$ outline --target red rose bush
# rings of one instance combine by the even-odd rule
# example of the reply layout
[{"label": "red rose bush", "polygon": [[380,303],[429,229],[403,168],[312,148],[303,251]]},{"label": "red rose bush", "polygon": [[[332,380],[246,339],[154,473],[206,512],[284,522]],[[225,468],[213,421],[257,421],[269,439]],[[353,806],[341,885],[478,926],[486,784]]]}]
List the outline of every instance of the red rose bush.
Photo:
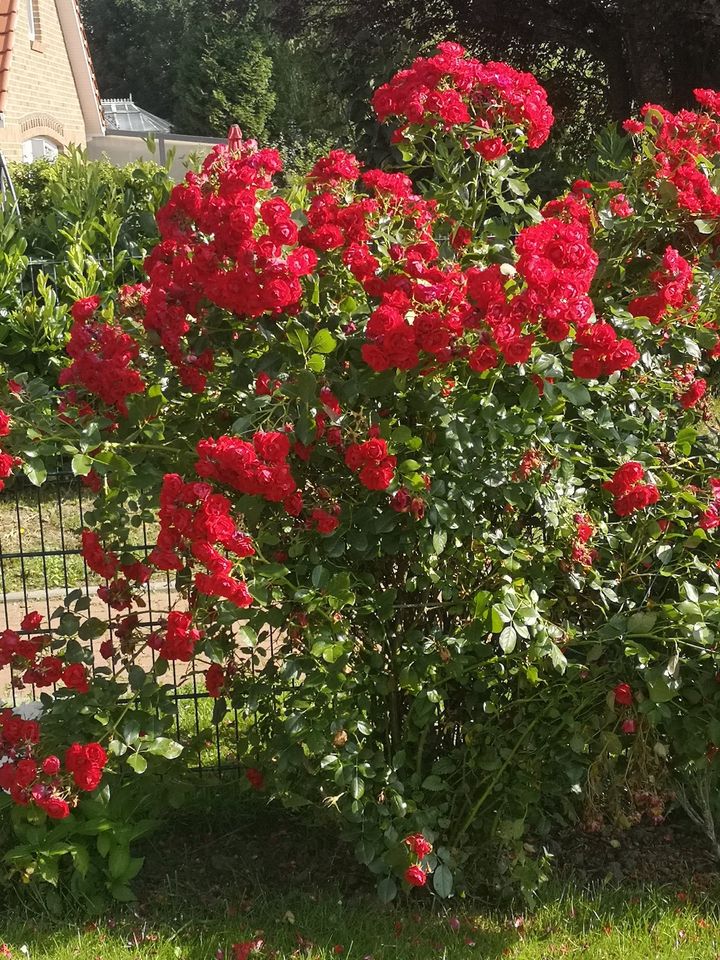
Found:
[{"label": "red rose bush", "polygon": [[[3,786],[30,818],[82,820],[142,784],[167,760],[192,755],[176,737],[168,685],[200,677],[219,723],[231,712],[239,714],[240,785],[295,804],[313,802],[335,810],[385,899],[421,886],[450,897],[471,852],[483,845],[489,885],[533,890],[543,870],[539,852],[554,824],[578,821],[595,830],[620,806],[625,820],[662,818],[662,790],[690,769],[708,777],[707,752],[717,737],[718,512],[720,477],[712,403],[719,349],[717,268],[720,209],[711,159],[720,141],[719,96],[701,90],[702,113],[649,108],[597,157],[593,174],[550,201],[533,200],[519,156],[547,140],[554,117],[536,79],[502,64],[477,62],[456,44],[444,44],[378,88],[372,102],[380,121],[391,121],[403,170],[370,169],[349,152],[333,150],[290,188],[279,188],[280,156],[250,140],[217,147],[175,190],[157,217],[161,239],[146,261],[146,282],[76,304],[57,398],[14,371],[2,396],[0,476],[42,476],[42,461],[67,454],[94,500],[82,536],[83,556],[111,613],[106,623],[88,616],[85,598],[71,594],[43,632],[35,621],[0,637],[1,662],[12,665],[17,687],[44,690],[40,728],[5,720]],[[148,583],[168,575],[174,584],[160,624],[148,628],[142,602]],[[125,896],[133,867],[108,882],[113,895]],[[151,521],[154,533],[146,550],[134,532]],[[89,650],[97,639],[103,667]]]}]

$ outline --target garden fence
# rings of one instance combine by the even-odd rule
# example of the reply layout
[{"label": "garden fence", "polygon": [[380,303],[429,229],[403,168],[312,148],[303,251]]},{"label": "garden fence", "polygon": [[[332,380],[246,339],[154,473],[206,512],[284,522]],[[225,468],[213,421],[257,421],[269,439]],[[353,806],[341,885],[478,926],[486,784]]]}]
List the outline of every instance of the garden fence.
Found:
[{"label": "garden fence", "polygon": [[[69,594],[78,589],[90,597],[89,614],[109,621],[119,616],[97,598],[98,578],[87,567],[81,554],[80,539],[84,514],[89,507],[87,493],[79,480],[62,469],[48,475],[42,487],[34,487],[22,476],[11,479],[0,497],[0,589],[2,593],[0,629],[19,629],[21,620],[28,611],[39,610],[47,624]],[[211,771],[220,776],[239,769],[239,724],[248,722],[233,709],[218,723],[213,722],[214,701],[205,690],[201,668],[193,664],[173,663],[169,667],[176,710],[175,733],[196,755],[195,769],[200,773]],[[139,610],[141,627],[148,631],[159,628],[163,614],[179,601],[169,575],[155,576],[145,586],[145,606]],[[10,668],[0,669],[0,700],[15,705],[23,701],[39,699],[40,691],[20,685]],[[147,556],[153,545],[152,533],[144,523],[138,531],[135,554],[140,558]],[[87,642],[95,668],[108,665],[99,653],[100,639]],[[156,654],[150,648],[138,661],[147,667],[154,662]],[[269,650],[271,658],[278,653],[278,638],[270,633]],[[107,635],[113,636],[112,624]]]}]

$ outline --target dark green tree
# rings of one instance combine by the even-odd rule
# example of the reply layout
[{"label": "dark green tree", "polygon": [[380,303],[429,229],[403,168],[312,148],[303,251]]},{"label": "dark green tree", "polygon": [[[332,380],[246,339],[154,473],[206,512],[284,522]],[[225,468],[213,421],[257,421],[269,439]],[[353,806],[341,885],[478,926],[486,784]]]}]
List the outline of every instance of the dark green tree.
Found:
[{"label": "dark green tree", "polygon": [[263,133],[277,101],[273,86],[273,62],[270,51],[270,39],[264,13],[258,2],[238,0],[189,0],[186,6],[184,30],[175,74],[173,119],[177,129],[186,132],[209,135],[225,133],[230,125],[238,123],[246,135],[260,137]]},{"label": "dark green tree", "polygon": [[568,66],[566,87],[577,74],[578,56],[599,66],[606,82],[605,98],[610,115],[620,120],[648,100],[673,108],[690,103],[693,88],[720,86],[720,63],[716,55],[720,39],[720,6],[717,0],[504,0],[279,0],[277,23],[288,32],[307,31],[326,38],[328,51],[343,56],[349,65],[379,42],[395,46],[411,39],[418,45],[441,36],[458,40],[495,59],[507,59],[519,66],[534,67],[545,58],[560,56]]},{"label": "dark green tree", "polygon": [[79,0],[101,94],[104,98],[122,98],[131,96],[141,107],[169,120],[174,112],[174,89],[177,54],[184,24],[184,12],[188,0]]}]

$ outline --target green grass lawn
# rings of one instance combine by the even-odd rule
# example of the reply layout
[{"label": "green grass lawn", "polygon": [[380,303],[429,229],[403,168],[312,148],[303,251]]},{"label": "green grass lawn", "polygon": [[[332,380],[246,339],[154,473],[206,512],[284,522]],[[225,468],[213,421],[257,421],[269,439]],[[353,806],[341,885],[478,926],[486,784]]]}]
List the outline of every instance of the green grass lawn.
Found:
[{"label": "green grass lawn", "polygon": [[[46,485],[38,489],[26,486],[20,487],[17,494],[11,488],[0,495],[0,562],[3,582],[0,586],[7,593],[25,590],[73,587],[83,583],[85,574],[82,558],[71,551],[79,550],[83,511],[92,506],[92,498],[73,481],[63,482],[48,481]],[[148,525],[145,532],[149,542],[153,544],[157,531],[156,525]],[[30,554],[59,551],[64,555],[26,556]],[[135,544],[142,545],[142,531],[138,531]],[[89,579],[97,583],[97,577],[91,574]],[[25,554],[22,558],[14,557],[17,553]]]},{"label": "green grass lawn", "polygon": [[17,553],[30,554],[46,551],[70,551],[79,549],[81,525],[81,503],[75,484],[50,484],[38,490],[23,487],[17,495],[11,490],[5,491],[0,498],[0,555],[5,593],[23,590],[23,579],[27,590],[59,587],[81,583],[84,575],[83,561],[78,555],[54,556],[25,556],[21,559],[11,556]]},{"label": "green grass lawn", "polygon": [[650,960],[654,958],[686,958],[690,960],[713,960],[720,954],[720,928],[716,902],[708,896],[681,902],[670,892],[643,893],[629,897],[628,892],[606,889],[575,895],[567,887],[531,916],[488,912],[459,903],[428,906],[420,896],[400,907],[383,909],[367,897],[344,899],[336,892],[293,889],[292,869],[288,869],[286,894],[271,894],[246,886],[230,892],[225,912],[217,915],[198,905],[169,903],[167,911],[138,912],[137,916],[82,924],[39,921],[35,915],[2,919],[2,936],[13,957],[41,960],[112,960],[129,957],[175,960],[210,960],[221,951],[232,960],[232,944],[260,937],[266,945],[257,956],[281,959],[300,957],[316,960],[335,957],[411,960],[443,958],[515,958],[521,960],[582,957],[586,960]]},{"label": "green grass lawn", "polygon": [[141,851],[148,857],[136,905],[116,908],[97,920],[71,916],[53,920],[34,903],[8,893],[5,905],[0,902],[0,939],[15,960],[208,960],[218,957],[234,960],[232,945],[260,937],[265,943],[255,960],[325,960],[335,956],[361,960],[437,960],[459,958],[550,960],[567,957],[588,960],[653,960],[657,958],[720,959],[720,887],[712,875],[678,877],[676,886],[621,887],[608,881],[583,890],[569,879],[545,889],[540,907],[532,914],[522,907],[493,907],[476,900],[458,898],[443,902],[422,890],[386,908],[377,901],[364,873],[321,814],[301,817],[264,802],[257,794],[242,793],[231,776],[221,784],[201,784],[188,807]]}]

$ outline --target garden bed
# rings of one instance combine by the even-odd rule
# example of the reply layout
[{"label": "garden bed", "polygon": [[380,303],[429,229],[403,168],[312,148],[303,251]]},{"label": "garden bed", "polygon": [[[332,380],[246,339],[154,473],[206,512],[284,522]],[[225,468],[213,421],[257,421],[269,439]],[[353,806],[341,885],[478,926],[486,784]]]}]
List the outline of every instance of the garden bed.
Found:
[{"label": "garden bed", "polygon": [[[682,820],[654,829],[631,830],[622,836],[623,847],[636,850],[649,869],[621,887],[606,870],[612,837],[566,836],[566,849],[587,854],[581,874],[565,871],[565,879],[544,890],[538,911],[530,915],[525,907],[490,907],[475,899],[452,900],[444,904],[415,895],[387,908],[380,906],[358,868],[352,866],[352,855],[325,820],[295,815],[256,800],[237,806],[235,784],[200,790],[187,816],[159,836],[150,850],[138,903],[91,922],[31,917],[18,906],[5,915],[2,936],[17,960],[24,945],[35,960],[115,960],[130,955],[140,960],[231,960],[245,956],[242,945],[262,938],[264,945],[252,958],[324,960],[342,956],[359,960],[448,960],[472,958],[534,960],[568,957],[586,960],[636,960],[676,958],[715,960],[720,940],[717,873],[697,874],[692,864],[703,848],[699,839]],[[652,875],[663,857],[674,866],[672,882],[664,870]],[[588,872],[600,879],[587,883]]]}]

